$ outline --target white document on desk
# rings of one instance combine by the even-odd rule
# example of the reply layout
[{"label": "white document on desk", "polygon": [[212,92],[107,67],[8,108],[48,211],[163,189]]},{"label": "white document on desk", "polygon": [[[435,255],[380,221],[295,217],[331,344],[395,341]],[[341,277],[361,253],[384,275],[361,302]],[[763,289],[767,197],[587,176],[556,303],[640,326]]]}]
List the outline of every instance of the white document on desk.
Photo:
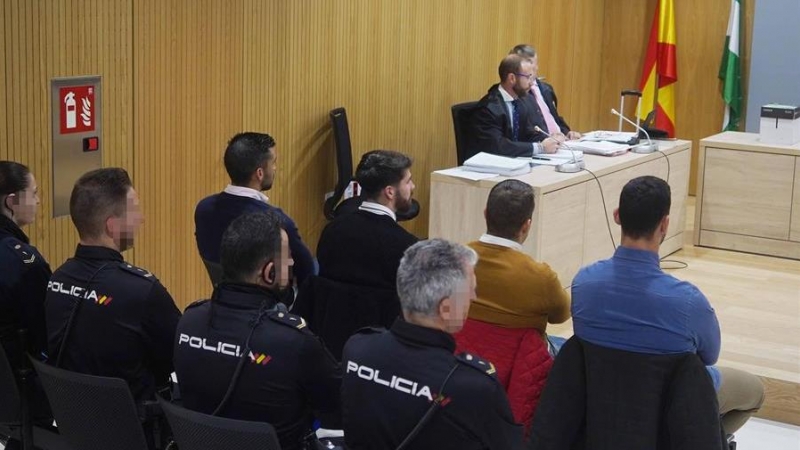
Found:
[{"label": "white document on desk", "polygon": [[499,176],[499,174],[493,173],[486,173],[469,171],[464,169],[460,167],[455,168],[440,170],[433,172],[439,174],[476,181],[493,178]]},{"label": "white document on desk", "polygon": [[613,156],[625,153],[630,149],[630,145],[606,141],[595,141],[587,140],[585,141],[580,141],[569,144],[574,148],[582,151],[585,153],[606,156]]}]

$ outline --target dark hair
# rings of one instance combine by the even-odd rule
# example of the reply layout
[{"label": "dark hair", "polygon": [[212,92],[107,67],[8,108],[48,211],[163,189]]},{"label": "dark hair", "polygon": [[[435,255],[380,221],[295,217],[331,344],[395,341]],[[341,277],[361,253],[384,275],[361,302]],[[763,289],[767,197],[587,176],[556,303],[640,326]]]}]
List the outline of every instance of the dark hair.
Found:
[{"label": "dark hair", "polygon": [[28,178],[30,171],[27,166],[13,161],[0,161],[0,195],[4,196],[24,190],[28,187]]},{"label": "dark hair", "polygon": [[104,234],[105,228],[105,220],[111,216],[122,216],[125,212],[127,204],[127,195],[132,186],[131,180],[126,170],[121,168],[101,168],[86,173],[75,182],[70,198],[70,212],[71,218],[81,238],[96,238]]},{"label": "dark hair", "polygon": [[503,58],[498,68],[498,72],[501,82],[505,81],[509,74],[518,74],[521,70],[521,66],[525,58],[515,54],[510,54]]},{"label": "dark hair", "polygon": [[251,275],[269,261],[277,259],[281,250],[281,217],[275,210],[268,210],[264,212],[245,214],[233,220],[222,236],[220,248],[220,258],[224,280],[242,282],[247,281]]},{"label": "dark hair", "polygon": [[508,54],[515,54],[523,58],[528,59],[533,59],[536,55],[536,50],[532,46],[525,44],[519,44],[514,47]]},{"label": "dark hair", "polygon": [[655,231],[662,219],[669,214],[671,203],[671,193],[670,186],[662,179],[652,176],[642,176],[630,180],[623,188],[620,195],[619,210],[619,218],[623,234],[634,239],[650,237]]},{"label": "dark hair", "polygon": [[386,186],[395,185],[401,181],[405,175],[406,170],[410,168],[412,164],[412,159],[406,155],[397,151],[385,150],[374,150],[363,155],[356,169],[355,177],[362,189],[364,197],[368,199],[374,199]]},{"label": "dark hair", "polygon": [[250,132],[244,132],[236,135],[230,140],[226,149],[224,157],[224,164],[227,172],[233,184],[238,185],[246,185],[256,170],[264,165],[273,155],[270,151],[275,145],[275,140],[269,135],[264,133]]},{"label": "dark hair", "polygon": [[518,180],[506,180],[492,187],[487,200],[486,215],[487,230],[489,234],[508,239],[514,239],[525,222],[531,218],[535,207],[533,190],[530,185]]}]

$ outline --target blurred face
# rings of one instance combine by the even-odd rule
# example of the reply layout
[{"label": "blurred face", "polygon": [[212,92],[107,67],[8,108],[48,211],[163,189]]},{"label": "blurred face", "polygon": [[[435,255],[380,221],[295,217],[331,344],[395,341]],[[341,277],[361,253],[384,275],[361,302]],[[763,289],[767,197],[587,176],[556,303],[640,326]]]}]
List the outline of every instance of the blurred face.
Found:
[{"label": "blurred face", "polygon": [[112,238],[121,252],[133,247],[135,234],[136,234],[144,221],[143,213],[142,213],[137,192],[132,186],[128,191],[125,210],[122,216],[115,216],[109,217],[107,224]]},{"label": "blurred face", "polygon": [[406,212],[412,207],[412,198],[415,187],[410,170],[407,169],[404,176],[397,186],[395,192],[395,209],[399,212]]},{"label": "blurred face", "polygon": [[38,196],[38,187],[35,178],[32,174],[28,174],[27,181],[27,187],[21,191],[14,193],[8,195],[6,199],[6,205],[13,213],[13,219],[17,225],[24,226],[34,222],[40,200]]},{"label": "blurred face", "polygon": [[531,89],[534,78],[533,64],[528,59],[521,64],[520,72],[516,74],[516,82],[513,88],[518,97],[525,97]]},{"label": "blurred face", "polygon": [[260,169],[262,171],[261,180],[261,190],[264,191],[270,190],[274,182],[275,177],[277,168],[277,157],[276,148],[272,147],[269,151],[269,156],[266,162],[265,161],[265,166]]},{"label": "blurred face", "polygon": [[445,324],[446,331],[452,334],[461,330],[468,315],[469,308],[471,303],[476,297],[476,279],[473,266],[468,264],[464,264],[464,269],[467,274],[467,278],[463,281],[451,297],[444,299],[440,307],[440,314]]}]

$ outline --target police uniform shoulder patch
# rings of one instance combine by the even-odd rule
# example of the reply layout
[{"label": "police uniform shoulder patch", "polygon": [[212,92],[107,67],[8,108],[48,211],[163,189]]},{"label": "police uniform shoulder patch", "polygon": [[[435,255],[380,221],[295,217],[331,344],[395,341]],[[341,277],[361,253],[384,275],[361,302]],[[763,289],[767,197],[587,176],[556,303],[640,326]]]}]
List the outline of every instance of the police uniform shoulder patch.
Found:
[{"label": "police uniform shoulder patch", "polygon": [[278,323],[294,328],[298,330],[304,330],[310,332],[310,330],[308,330],[306,321],[300,316],[296,315],[283,311],[272,311],[267,315],[270,319]]},{"label": "police uniform shoulder patch", "polygon": [[32,264],[37,261],[37,257],[31,246],[15,238],[7,239],[6,238],[5,243],[10,249],[14,255],[18,256],[23,264],[28,265]]},{"label": "police uniform shoulder patch", "polygon": [[489,361],[476,356],[469,353],[462,353],[456,356],[457,360],[462,363],[480,371],[493,378],[496,376],[496,369],[494,365]]},{"label": "police uniform shoulder patch", "polygon": [[200,306],[210,301],[211,300],[205,299],[201,300],[200,300],[193,302],[187,306],[186,307],[185,309],[187,310],[195,307]]},{"label": "police uniform shoulder patch", "polygon": [[153,281],[157,281],[157,278],[150,272],[145,269],[132,265],[126,262],[119,263],[119,268],[126,272],[139,276],[139,277]]}]

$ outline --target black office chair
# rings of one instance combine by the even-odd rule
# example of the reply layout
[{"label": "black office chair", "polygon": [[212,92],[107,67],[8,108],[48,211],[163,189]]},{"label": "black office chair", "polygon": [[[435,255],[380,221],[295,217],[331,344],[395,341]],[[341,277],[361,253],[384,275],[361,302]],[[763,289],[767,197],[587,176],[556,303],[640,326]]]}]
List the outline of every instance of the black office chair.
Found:
[{"label": "black office chair", "polygon": [[[41,449],[70,449],[65,440],[56,433],[51,430],[34,425],[31,411],[29,407],[31,399],[30,390],[25,391],[26,385],[31,383],[33,369],[23,368],[18,372],[25,372],[24,378],[20,378],[19,385],[3,347],[0,344],[0,435],[20,443],[20,448],[28,450],[34,447]],[[24,343],[20,346],[24,349]],[[21,393],[20,387],[24,388]]]},{"label": "black office chair", "polygon": [[[352,181],[354,172],[351,141],[347,116],[345,108],[341,107],[331,110],[329,114],[334,134],[337,170],[337,180],[333,195],[324,202],[324,214],[327,219],[331,220],[340,215],[357,210],[364,199],[357,196],[341,201],[348,184]],[[397,212],[397,221],[405,221],[414,219],[419,214],[420,206],[416,199],[412,199],[412,207],[404,213]]]},{"label": "black office chair", "polygon": [[475,148],[475,139],[472,130],[472,126],[471,122],[472,116],[479,102],[475,101],[456,104],[451,107],[456,145],[457,162],[459,166],[463,165],[464,161],[478,153],[478,149]]},{"label": "black office chair", "polygon": [[123,379],[92,376],[63,370],[31,359],[50,401],[59,432],[74,449],[87,450],[106,450],[110,448],[117,450],[147,450],[148,446],[137,409],[127,383]]},{"label": "black office chair", "polygon": [[265,422],[254,422],[230,419],[208,415],[183,408],[169,402],[159,397],[158,401],[162,408],[173,432],[175,441],[180,450],[226,450],[230,449],[245,450],[281,450],[276,432],[272,425]]}]

